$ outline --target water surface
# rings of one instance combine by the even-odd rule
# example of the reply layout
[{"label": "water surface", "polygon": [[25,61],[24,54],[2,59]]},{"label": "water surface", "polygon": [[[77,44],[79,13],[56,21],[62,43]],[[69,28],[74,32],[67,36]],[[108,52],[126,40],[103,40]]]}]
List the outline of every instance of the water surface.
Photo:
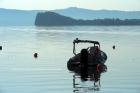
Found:
[{"label": "water surface", "polygon": [[[0,52],[0,92],[3,93],[63,93],[71,93],[75,92],[79,93],[88,92],[86,93],[94,92],[93,85],[94,87],[94,82],[89,80],[84,82],[80,80],[80,76],[73,72],[68,70],[67,66],[67,62],[69,58],[73,56],[72,49],[73,51],[73,43],[72,43],[75,38],[99,41],[101,45],[101,49],[107,54],[108,58],[105,64],[106,64],[107,68],[107,72],[101,74],[100,81],[101,85],[99,93],[140,93],[140,69],[139,71],[140,63],[140,57],[139,53],[140,49],[140,26],[75,26],[53,27],[45,27],[23,26],[7,26],[2,27],[1,25],[0,30],[0,45],[4,48]],[[93,45],[91,44],[79,44],[75,46],[78,54],[82,48],[86,48]],[[79,85],[76,86],[83,86],[83,88],[78,88],[73,86],[74,81],[75,79],[75,83]],[[38,53],[38,58],[34,58],[34,53]],[[116,48],[114,51],[112,48],[115,44]],[[80,91],[73,91],[78,90]]]}]

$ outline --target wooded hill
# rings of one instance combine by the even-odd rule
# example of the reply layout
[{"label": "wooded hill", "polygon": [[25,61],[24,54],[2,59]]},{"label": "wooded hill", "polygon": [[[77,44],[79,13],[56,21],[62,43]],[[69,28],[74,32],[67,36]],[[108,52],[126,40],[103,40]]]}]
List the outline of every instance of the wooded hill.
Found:
[{"label": "wooded hill", "polygon": [[79,25],[140,25],[140,19],[126,19],[122,20],[117,18],[111,18],[113,19],[109,18],[101,19],[87,20],[83,20],[81,19],[77,20],[70,17],[65,16],[58,14],[57,13],[48,11],[49,12],[41,13],[37,13],[37,15],[35,21],[35,25],[38,26],[64,26]]}]

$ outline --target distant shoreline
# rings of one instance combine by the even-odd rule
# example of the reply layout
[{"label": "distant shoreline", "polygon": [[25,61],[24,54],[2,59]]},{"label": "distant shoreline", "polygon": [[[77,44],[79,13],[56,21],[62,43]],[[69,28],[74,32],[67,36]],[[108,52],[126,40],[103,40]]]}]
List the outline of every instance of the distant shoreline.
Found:
[{"label": "distant shoreline", "polygon": [[117,18],[111,18],[113,19],[109,18],[101,19],[87,20],[83,20],[81,19],[77,20],[70,17],[64,16],[54,12],[47,12],[43,13],[38,13],[35,20],[35,25],[38,26],[80,26],[84,25],[87,26],[85,25],[98,26],[119,26],[123,25],[122,26],[130,25],[134,26],[133,25],[137,26],[135,25],[140,25],[140,19],[126,19],[122,20]]},{"label": "distant shoreline", "polygon": [[[77,20],[81,19],[85,21],[86,20],[103,19],[114,19],[112,18],[116,19],[117,18],[121,20],[128,19],[140,19],[140,11],[128,11],[112,10],[93,10],[81,8],[74,7],[71,7],[62,9],[49,10],[56,13],[57,13],[66,17],[72,18],[76,20]],[[38,12],[39,13],[44,13],[48,11],[46,10],[28,10],[30,11],[25,10],[21,10],[9,9],[0,8],[0,14],[1,12],[0,19],[0,26],[31,26],[35,25],[35,20]],[[59,21],[60,23],[61,21],[61,26],[67,25],[63,23],[62,22],[64,22],[64,20],[58,21],[54,19],[56,21],[55,23]],[[47,19],[43,17],[42,22],[46,22]],[[75,25],[76,24],[73,24],[77,22],[80,26],[82,25],[78,23],[78,21],[75,22],[71,24]],[[84,25],[87,25],[87,23],[85,24],[84,22]],[[99,24],[97,25],[101,25],[103,24]],[[52,21],[52,19],[49,19],[50,20]],[[46,24],[47,23],[42,23],[45,24]],[[52,17],[55,18],[57,17]],[[39,23],[41,23],[40,21]],[[69,22],[65,22],[67,23]],[[89,21],[88,23],[90,23]],[[68,25],[69,25],[68,23],[67,26]],[[47,25],[43,25],[45,26]],[[83,26],[83,23],[82,24]]]}]

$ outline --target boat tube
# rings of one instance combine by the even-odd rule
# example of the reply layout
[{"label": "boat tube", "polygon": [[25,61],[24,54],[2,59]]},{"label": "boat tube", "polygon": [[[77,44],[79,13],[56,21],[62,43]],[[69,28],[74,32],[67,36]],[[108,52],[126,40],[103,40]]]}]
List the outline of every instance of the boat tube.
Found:
[{"label": "boat tube", "polygon": [[[95,65],[97,66],[99,64],[104,64],[106,62],[107,58],[106,52],[105,54],[100,48],[100,43],[97,41],[83,40],[78,40],[78,38],[76,38],[73,42],[73,54],[76,56],[74,56],[68,60],[67,65],[70,66],[91,66]],[[75,43],[92,43],[95,45],[90,47],[88,47],[87,49],[83,49],[82,48],[81,53],[76,54],[75,45]]]}]

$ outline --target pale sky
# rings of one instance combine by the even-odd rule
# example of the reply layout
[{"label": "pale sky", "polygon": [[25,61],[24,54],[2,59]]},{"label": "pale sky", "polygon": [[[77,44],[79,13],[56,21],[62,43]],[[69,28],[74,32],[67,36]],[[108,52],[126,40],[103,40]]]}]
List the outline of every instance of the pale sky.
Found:
[{"label": "pale sky", "polygon": [[86,9],[99,10],[103,9],[110,10],[115,10],[132,11],[140,11],[140,0],[0,0],[0,8],[12,9],[29,10],[48,10],[61,9],[71,7],[85,8]]}]

